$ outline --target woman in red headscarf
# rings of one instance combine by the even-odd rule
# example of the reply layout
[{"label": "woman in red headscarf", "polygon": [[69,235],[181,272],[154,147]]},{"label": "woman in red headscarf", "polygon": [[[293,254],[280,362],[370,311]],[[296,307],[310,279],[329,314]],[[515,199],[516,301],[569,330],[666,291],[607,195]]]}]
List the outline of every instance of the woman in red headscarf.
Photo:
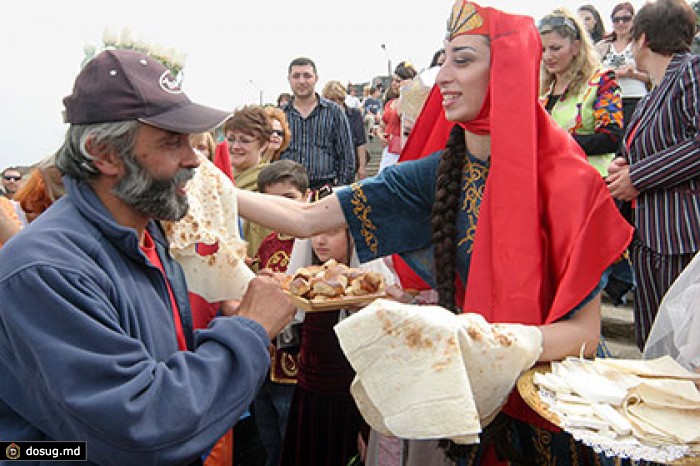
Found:
[{"label": "woman in red headscarf", "polygon": [[[239,213],[251,220],[300,237],[348,224],[361,262],[400,252],[408,264],[439,293],[441,305],[456,312],[476,312],[492,323],[519,323],[537,326],[543,335],[541,362],[577,355],[584,344],[588,356],[594,353],[600,333],[600,295],[608,267],[621,255],[631,238],[631,229],[619,214],[598,172],[588,164],[578,144],[549,117],[538,101],[538,74],[542,44],[532,19],[458,0],[452,10],[446,38],[446,60],[401,157],[407,161],[384,170],[380,175],[343,189],[315,204],[301,205],[239,191]],[[512,446],[514,455],[549,464],[572,464],[573,439],[565,434],[551,435],[552,427],[530,410],[514,392],[494,426],[502,427],[509,441],[494,441],[495,447]],[[469,462],[473,464],[497,464],[496,458],[484,445],[488,443],[485,438]],[[535,443],[547,437],[547,448]],[[460,453],[450,446],[449,453]]]}]

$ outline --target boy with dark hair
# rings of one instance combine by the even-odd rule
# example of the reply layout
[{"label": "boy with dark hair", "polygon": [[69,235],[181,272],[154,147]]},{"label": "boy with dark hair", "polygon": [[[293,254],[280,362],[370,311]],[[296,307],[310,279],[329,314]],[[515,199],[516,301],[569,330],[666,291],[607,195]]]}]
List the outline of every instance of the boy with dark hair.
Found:
[{"label": "boy with dark hair", "polygon": [[[298,333],[294,327],[287,327],[270,346],[271,361],[269,378],[265,381],[254,402],[254,416],[259,433],[268,455],[266,465],[277,465],[279,461],[290,407],[295,388],[298,368],[297,356],[299,340]],[[281,160],[268,165],[259,173],[258,180],[259,192],[281,196],[303,202],[309,197],[309,181],[305,168],[299,163],[289,160]],[[278,273],[285,273],[288,266],[294,238],[274,231],[263,240],[254,259],[254,264],[259,269],[266,269]]]}]

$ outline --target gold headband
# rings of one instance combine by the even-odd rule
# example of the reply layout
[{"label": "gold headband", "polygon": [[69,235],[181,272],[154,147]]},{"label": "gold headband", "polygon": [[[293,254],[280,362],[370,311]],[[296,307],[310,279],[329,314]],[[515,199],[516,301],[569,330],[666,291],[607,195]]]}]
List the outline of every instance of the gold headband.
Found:
[{"label": "gold headband", "polygon": [[488,35],[488,25],[486,19],[483,14],[486,11],[474,3],[463,0],[457,0],[454,5],[449,19],[447,25],[447,29],[446,40],[452,40],[454,37],[465,34],[483,34]]}]

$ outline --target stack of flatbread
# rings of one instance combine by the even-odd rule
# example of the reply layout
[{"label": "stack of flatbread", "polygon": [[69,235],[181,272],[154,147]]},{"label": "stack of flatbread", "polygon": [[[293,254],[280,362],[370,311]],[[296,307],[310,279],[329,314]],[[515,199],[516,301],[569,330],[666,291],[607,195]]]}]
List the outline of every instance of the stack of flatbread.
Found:
[{"label": "stack of flatbread", "polygon": [[[236,189],[230,179],[205,157],[199,153],[200,165],[193,178],[187,185],[187,194],[190,207],[185,217],[177,222],[163,222],[171,253],[181,265],[185,274],[189,290],[201,296],[210,302],[241,298],[254,274],[245,264],[246,242],[239,238]],[[213,254],[201,255],[196,252],[196,243],[219,246]]]},{"label": "stack of flatbread", "polygon": [[589,361],[573,358],[552,364],[552,371],[547,374],[535,374],[534,383],[553,393],[552,408],[565,428],[586,429],[600,433],[608,437],[622,439],[633,436],[643,445],[657,446],[678,445],[689,446],[691,451],[700,451],[700,393],[694,382],[700,375],[689,372],[668,356],[652,360],[634,360],[600,359]]},{"label": "stack of flatbread", "polygon": [[541,351],[542,335],[536,327],[511,324],[489,324],[479,314],[456,315],[438,306],[416,306],[380,299],[336,325],[335,330],[345,355],[357,373],[351,390],[360,411],[367,422],[380,433],[411,439],[449,438],[461,444],[478,443],[478,435],[486,424],[492,420],[506,400],[520,374],[535,363]]}]

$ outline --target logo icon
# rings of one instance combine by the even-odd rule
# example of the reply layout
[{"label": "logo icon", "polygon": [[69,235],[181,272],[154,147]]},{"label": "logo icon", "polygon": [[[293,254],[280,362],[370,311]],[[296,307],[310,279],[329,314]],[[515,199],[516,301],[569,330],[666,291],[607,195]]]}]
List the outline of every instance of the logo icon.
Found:
[{"label": "logo icon", "polygon": [[21,457],[21,452],[20,448],[17,444],[13,443],[11,443],[6,449],[6,457],[11,460],[14,460],[19,459],[20,455]]},{"label": "logo icon", "polygon": [[159,84],[162,90],[171,94],[182,94],[181,84],[182,78],[182,74],[178,72],[178,75],[174,77],[170,71],[166,70],[167,71],[163,72],[159,79]]}]

